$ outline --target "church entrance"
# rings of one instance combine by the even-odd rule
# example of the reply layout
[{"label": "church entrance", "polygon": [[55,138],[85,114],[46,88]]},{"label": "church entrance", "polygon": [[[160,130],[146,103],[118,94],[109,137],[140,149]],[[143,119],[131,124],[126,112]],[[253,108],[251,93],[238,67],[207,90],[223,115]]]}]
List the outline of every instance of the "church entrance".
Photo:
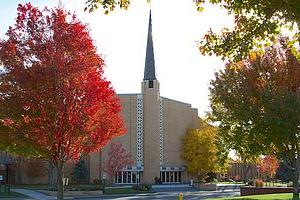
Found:
[{"label": "church entrance", "polygon": [[182,171],[161,171],[160,174],[160,179],[162,183],[178,183],[182,182]]},{"label": "church entrance", "polygon": [[118,184],[133,184],[140,183],[141,172],[139,171],[120,171],[116,173],[115,179],[115,183]]}]

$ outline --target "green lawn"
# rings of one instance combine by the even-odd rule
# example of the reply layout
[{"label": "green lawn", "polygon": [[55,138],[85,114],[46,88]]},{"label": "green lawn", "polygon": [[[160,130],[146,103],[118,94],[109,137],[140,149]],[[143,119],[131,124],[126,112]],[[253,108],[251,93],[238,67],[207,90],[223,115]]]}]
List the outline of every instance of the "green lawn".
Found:
[{"label": "green lawn", "polygon": [[22,198],[26,198],[28,196],[25,196],[25,195],[14,192],[9,192],[11,193],[0,193],[0,199],[3,198],[18,198],[18,197]]},{"label": "green lawn", "polygon": [[[89,191],[102,190],[103,188],[103,186],[102,185],[92,184],[84,184],[82,185],[78,184],[73,184],[66,187],[66,190],[70,191]],[[105,194],[128,194],[147,193],[144,191],[139,191],[135,190],[130,187],[131,188],[106,188],[105,190]],[[49,187],[49,185],[38,184],[34,185],[28,185],[14,185],[10,188],[28,189],[35,190],[53,190],[53,188]]]},{"label": "green lawn", "polygon": [[138,191],[131,188],[108,188],[106,189],[105,190],[105,194],[133,194],[144,193],[148,193],[144,191]]},{"label": "green lawn", "polygon": [[[66,191],[67,190],[76,191],[90,191],[101,190],[102,188],[102,186],[101,185],[93,184],[70,184],[72,185],[65,186]],[[11,188],[23,189],[38,190],[53,190],[53,187],[48,185],[49,184],[25,184],[23,185],[12,185]]]},{"label": "green lawn", "polygon": [[208,199],[211,200],[291,200],[292,198],[292,194],[288,194],[290,193],[286,194],[274,194],[260,195],[256,195],[240,197],[224,198],[220,198]]},{"label": "green lawn", "polygon": [[211,183],[220,184],[243,184],[243,182],[239,181],[241,182],[213,182]]},{"label": "green lawn", "polygon": [[20,184],[18,185],[11,185],[11,188],[22,189],[38,190],[46,190],[50,189],[50,186],[47,184]]}]

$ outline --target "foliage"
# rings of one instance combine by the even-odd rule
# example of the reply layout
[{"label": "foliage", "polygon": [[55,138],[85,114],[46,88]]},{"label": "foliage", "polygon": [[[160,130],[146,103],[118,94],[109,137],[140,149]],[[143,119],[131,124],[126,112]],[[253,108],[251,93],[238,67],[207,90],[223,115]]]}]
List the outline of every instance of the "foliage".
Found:
[{"label": "foliage", "polygon": [[[282,29],[286,29],[290,30],[297,29],[297,31],[292,34],[291,45],[298,41],[299,41],[300,15],[300,0],[279,0],[281,1],[267,0],[262,1],[254,0],[239,1],[233,0],[209,0],[209,2],[219,5],[227,10],[229,14],[233,14],[235,18],[235,25],[233,30],[226,28],[224,28],[220,35],[211,30],[207,32],[200,44],[200,50],[202,54],[214,54],[218,56],[222,56],[222,58],[237,61],[246,58],[250,51],[257,49],[262,49],[263,46],[270,46],[273,42],[275,37],[281,33]],[[202,5],[205,0],[195,0],[199,10],[202,10]],[[299,52],[294,50],[295,55],[299,56]]]},{"label": "foliage", "polygon": [[142,191],[151,191],[152,187],[152,185],[148,184],[140,184],[138,185],[133,185],[132,188],[133,190]]},{"label": "foliage", "polygon": [[92,12],[100,7],[101,7],[104,9],[104,13],[107,14],[111,11],[112,11],[117,7],[118,7],[122,9],[127,9],[130,4],[130,0],[86,0],[86,6],[84,10],[90,12]]},{"label": "foliage", "polygon": [[[249,58],[237,63],[228,63],[224,69],[216,73],[216,79],[211,82],[211,98],[210,96],[213,119],[219,122],[220,135],[224,140],[228,148],[233,148],[240,154],[256,157],[262,154],[264,155],[273,154],[280,158],[284,157],[288,164],[295,172],[294,177],[299,176],[299,144],[300,100],[300,64],[292,53],[290,48],[286,48],[284,39],[269,48],[264,55],[250,54]],[[294,186],[299,183],[296,180]]]},{"label": "foliage", "polygon": [[264,183],[262,179],[255,179],[254,182],[255,187],[263,187],[264,185]]},{"label": "foliage", "polygon": [[259,166],[259,173],[262,175],[266,174],[266,175],[272,179],[273,178],[274,178],[275,173],[279,166],[278,162],[276,158],[277,157],[267,155],[262,158],[258,164]]},{"label": "foliage", "polygon": [[293,180],[293,172],[290,168],[286,166],[287,165],[283,163],[285,162],[280,162],[278,169],[276,171],[275,179],[280,180],[285,183],[287,183]]},{"label": "foliage", "polygon": [[82,158],[75,164],[73,172],[73,176],[77,183],[86,183],[88,180],[88,171],[87,167],[83,158]]},{"label": "foliage", "polygon": [[0,60],[4,68],[0,76],[0,149],[19,154],[33,155],[51,161],[56,167],[58,171],[58,185],[61,192],[64,163],[71,159],[78,159],[83,154],[98,150],[114,137],[121,135],[125,132],[123,122],[120,114],[120,103],[110,84],[103,76],[104,61],[97,53],[87,27],[76,18],[76,16],[60,9],[45,10],[41,11],[30,4],[18,5],[18,15],[16,19],[16,24],[7,31],[7,39],[0,41]]},{"label": "foliage", "polygon": [[[86,0],[86,6],[84,9],[84,11],[92,12],[101,7],[102,8],[103,8],[105,14],[107,14],[112,11],[116,9],[114,8],[118,8],[127,10],[130,4],[131,0]],[[150,2],[152,0],[147,0],[147,2]]]},{"label": "foliage", "polygon": [[112,142],[109,149],[108,153],[107,160],[105,160],[103,165],[103,169],[108,175],[111,178],[115,177],[116,172],[121,171],[122,171],[123,168],[132,164],[133,163],[131,155],[123,146],[121,142]]},{"label": "foliage", "polygon": [[182,157],[187,163],[187,171],[196,175],[199,181],[204,181],[204,180],[209,172],[217,172],[219,166],[217,165],[218,161],[217,154],[217,147],[216,143],[217,139],[217,129],[209,124],[204,124],[200,129],[188,129],[186,134],[183,139],[182,152]]},{"label": "foliage", "polygon": [[217,174],[213,172],[209,172],[207,175],[206,180],[205,178],[205,182],[213,182],[217,180]]}]

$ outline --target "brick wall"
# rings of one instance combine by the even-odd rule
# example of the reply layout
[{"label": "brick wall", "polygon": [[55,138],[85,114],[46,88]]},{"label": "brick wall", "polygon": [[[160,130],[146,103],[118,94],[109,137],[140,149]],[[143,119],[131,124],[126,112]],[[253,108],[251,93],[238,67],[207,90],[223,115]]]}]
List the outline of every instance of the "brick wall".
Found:
[{"label": "brick wall", "polygon": [[240,190],[240,195],[243,196],[253,195],[262,194],[267,194],[284,193],[291,193],[293,192],[293,188],[291,187],[255,187],[248,186],[244,187],[241,187]]}]

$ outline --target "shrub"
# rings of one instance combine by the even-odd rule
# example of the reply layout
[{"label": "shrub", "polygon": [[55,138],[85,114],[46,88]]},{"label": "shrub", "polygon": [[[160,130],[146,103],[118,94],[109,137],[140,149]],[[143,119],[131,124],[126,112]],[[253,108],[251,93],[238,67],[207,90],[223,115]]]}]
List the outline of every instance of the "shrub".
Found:
[{"label": "shrub", "polygon": [[264,182],[263,181],[262,179],[257,179],[254,181],[255,187],[263,187]]},{"label": "shrub", "polygon": [[102,184],[101,180],[99,179],[93,179],[93,184]]},{"label": "shrub", "polygon": [[247,185],[252,186],[254,186],[254,182],[255,181],[251,180],[249,181],[248,181]]},{"label": "shrub", "polygon": [[152,185],[148,184],[141,184],[139,185],[134,185],[133,184],[132,189],[139,191],[151,191],[152,187]]}]

